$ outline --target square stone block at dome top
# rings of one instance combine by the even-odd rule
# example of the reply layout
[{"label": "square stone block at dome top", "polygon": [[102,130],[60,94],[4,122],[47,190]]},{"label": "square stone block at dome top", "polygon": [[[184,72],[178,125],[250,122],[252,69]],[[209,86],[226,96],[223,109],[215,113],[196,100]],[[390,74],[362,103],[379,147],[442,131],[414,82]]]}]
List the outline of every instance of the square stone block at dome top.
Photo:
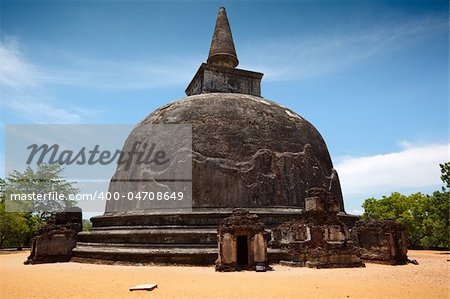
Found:
[{"label": "square stone block at dome top", "polygon": [[257,96],[261,96],[261,90],[260,83],[263,76],[262,73],[239,69],[213,65],[203,63],[185,91],[188,96],[206,93],[212,93],[216,92],[223,93],[235,93],[248,94]]}]

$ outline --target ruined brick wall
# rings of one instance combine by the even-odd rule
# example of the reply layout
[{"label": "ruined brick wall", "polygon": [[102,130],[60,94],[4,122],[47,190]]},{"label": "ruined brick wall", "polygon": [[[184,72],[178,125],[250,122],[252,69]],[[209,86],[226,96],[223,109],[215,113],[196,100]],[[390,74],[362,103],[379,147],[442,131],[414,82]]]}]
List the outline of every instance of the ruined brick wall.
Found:
[{"label": "ruined brick wall", "polygon": [[54,218],[46,226],[39,230],[38,234],[33,238],[31,252],[25,264],[33,264],[59,262],[66,262],[71,260],[72,256],[72,250],[76,247],[77,237],[77,232],[81,231],[82,225],[82,214],[81,209],[77,208],[65,212],[57,213]]},{"label": "ruined brick wall", "polygon": [[361,220],[356,223],[355,227],[352,231],[352,237],[361,249],[362,258],[369,261],[391,264],[407,264],[407,248],[404,225],[393,220],[382,220],[370,219],[368,220]]},{"label": "ruined brick wall", "polygon": [[315,187],[307,190],[305,201],[306,210],[296,219],[285,222],[272,230],[272,239],[269,244],[270,248],[279,249],[286,253],[287,263],[292,263],[296,265],[319,268],[340,267],[357,267],[364,266],[360,259],[360,252],[358,247],[353,244],[348,227],[338,218],[339,207],[339,203],[326,189]]}]

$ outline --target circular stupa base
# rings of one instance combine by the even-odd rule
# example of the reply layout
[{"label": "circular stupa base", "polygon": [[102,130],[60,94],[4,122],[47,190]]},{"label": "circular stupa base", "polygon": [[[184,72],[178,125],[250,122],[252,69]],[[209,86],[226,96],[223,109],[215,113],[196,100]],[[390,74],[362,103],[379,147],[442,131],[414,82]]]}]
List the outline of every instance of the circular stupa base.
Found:
[{"label": "circular stupa base", "polygon": [[[74,261],[94,263],[155,263],[205,265],[213,265],[218,256],[217,251],[218,242],[217,237],[217,228],[220,221],[232,214],[232,209],[195,209],[191,211],[176,211],[160,213],[144,214],[138,212],[97,216],[90,219],[93,224],[92,230],[79,233],[77,246],[74,250]],[[300,217],[303,209],[285,208],[257,208],[248,210],[252,213],[257,214],[264,223],[267,235],[270,236],[272,228],[286,221]],[[278,250],[268,248],[269,261],[277,262],[283,258],[283,253]],[[340,212],[339,217],[348,222],[355,222],[357,217]]]}]

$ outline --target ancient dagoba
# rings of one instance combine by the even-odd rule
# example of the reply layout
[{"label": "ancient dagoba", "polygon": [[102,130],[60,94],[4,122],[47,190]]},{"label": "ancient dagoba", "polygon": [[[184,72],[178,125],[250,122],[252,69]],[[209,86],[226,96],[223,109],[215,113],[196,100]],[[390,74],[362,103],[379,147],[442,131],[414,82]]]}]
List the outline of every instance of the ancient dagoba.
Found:
[{"label": "ancient dagoba", "polygon": [[[270,247],[270,238],[272,231],[283,223],[299,219],[305,211],[307,190],[318,188],[326,193],[323,204],[330,204],[340,221],[353,222],[355,218],[345,213],[340,184],[324,140],[314,126],[295,112],[261,96],[260,82],[264,74],[236,68],[239,63],[225,9],[220,7],[207,62],[202,64],[186,89],[187,97],[173,102],[154,111],[138,124],[126,141],[123,149],[129,149],[153,134],[144,127],[148,125],[173,125],[186,124],[192,126],[192,146],[189,153],[192,160],[192,210],[178,209],[166,210],[148,209],[136,204],[129,204],[128,199],[108,201],[104,215],[92,218],[93,229],[79,234],[79,242],[73,253],[78,260],[100,260],[138,262],[158,262],[200,264],[213,264],[218,257],[217,228],[222,219],[229,217],[235,208],[244,209],[262,221],[269,246],[267,252],[269,261],[280,260],[280,249]],[[124,193],[148,189],[147,164],[132,165],[133,185],[127,185],[127,175],[123,167],[119,166],[110,184],[110,192]]]}]

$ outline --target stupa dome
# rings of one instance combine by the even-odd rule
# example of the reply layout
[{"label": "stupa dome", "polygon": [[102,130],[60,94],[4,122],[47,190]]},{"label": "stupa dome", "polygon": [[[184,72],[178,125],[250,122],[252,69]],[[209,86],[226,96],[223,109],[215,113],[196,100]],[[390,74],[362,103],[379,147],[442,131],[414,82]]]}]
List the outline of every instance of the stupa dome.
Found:
[{"label": "stupa dome", "polygon": [[[304,208],[306,192],[309,188],[316,187],[324,188],[343,206],[340,186],[337,174],[333,167],[325,142],[314,126],[293,111],[261,97],[246,94],[230,93],[206,93],[187,97],[157,109],[145,118],[134,130],[140,133],[134,136],[132,132],[126,143],[133,144],[142,138],[142,132],[147,124],[192,124],[192,190],[193,208],[220,208],[283,207]],[[144,165],[137,165],[143,170],[135,172],[138,179],[145,178]],[[112,192],[121,191],[112,185]],[[131,147],[125,143],[124,148]]]}]

